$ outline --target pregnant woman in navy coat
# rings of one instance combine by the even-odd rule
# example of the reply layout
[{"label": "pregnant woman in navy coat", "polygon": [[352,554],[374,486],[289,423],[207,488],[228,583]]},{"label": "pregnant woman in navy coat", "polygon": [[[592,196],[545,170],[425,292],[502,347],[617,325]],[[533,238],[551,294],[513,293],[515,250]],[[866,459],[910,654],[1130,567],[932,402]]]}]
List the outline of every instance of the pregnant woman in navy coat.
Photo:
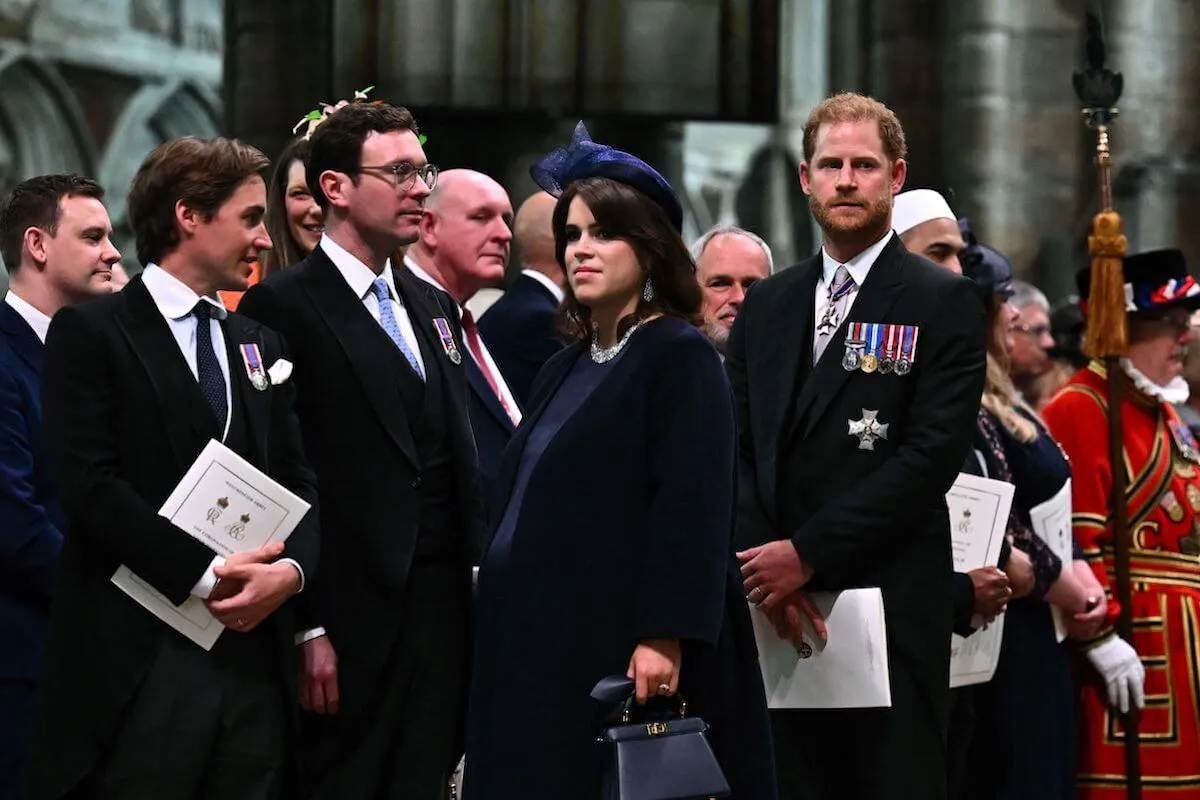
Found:
[{"label": "pregnant woman in navy coat", "polygon": [[731,535],[735,496],[735,421],[729,389],[717,353],[695,326],[701,302],[690,259],[679,234],[682,214],[677,196],[660,174],[634,156],[591,142],[581,124],[570,147],[545,157],[533,170],[535,181],[560,198],[553,217],[558,257],[568,276],[567,321],[578,341],[548,362],[535,383],[530,413],[504,453],[492,539],[480,573],[475,673],[469,715],[465,797],[469,800],[588,800],[599,796],[604,749],[595,742],[604,710],[588,696],[595,682],[608,675],[626,674],[636,680],[638,697],[683,694],[692,713],[711,723],[710,742],[738,800],[772,800],[775,796],[764,697],[746,604],[732,556]]}]

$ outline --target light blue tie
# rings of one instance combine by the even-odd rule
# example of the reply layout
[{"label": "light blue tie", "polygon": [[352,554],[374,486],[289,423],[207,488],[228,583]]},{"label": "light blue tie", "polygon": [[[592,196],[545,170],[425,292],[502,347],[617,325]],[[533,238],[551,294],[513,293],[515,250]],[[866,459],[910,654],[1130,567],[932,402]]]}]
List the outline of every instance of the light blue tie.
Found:
[{"label": "light blue tie", "polygon": [[378,300],[382,327],[406,358],[416,373],[424,380],[426,376],[420,362],[413,353],[401,331],[391,307],[389,288],[384,278],[380,277],[373,281],[371,287],[372,292]]}]

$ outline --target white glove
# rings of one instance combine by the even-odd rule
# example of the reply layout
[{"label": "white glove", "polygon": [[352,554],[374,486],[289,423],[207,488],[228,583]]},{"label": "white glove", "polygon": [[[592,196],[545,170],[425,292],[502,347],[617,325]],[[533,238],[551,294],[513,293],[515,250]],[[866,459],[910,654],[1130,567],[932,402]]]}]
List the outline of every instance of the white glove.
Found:
[{"label": "white glove", "polygon": [[1136,652],[1126,641],[1115,635],[1087,652],[1086,656],[1106,683],[1110,706],[1124,713],[1130,711],[1130,697],[1138,710],[1145,706],[1144,692],[1145,669]]}]

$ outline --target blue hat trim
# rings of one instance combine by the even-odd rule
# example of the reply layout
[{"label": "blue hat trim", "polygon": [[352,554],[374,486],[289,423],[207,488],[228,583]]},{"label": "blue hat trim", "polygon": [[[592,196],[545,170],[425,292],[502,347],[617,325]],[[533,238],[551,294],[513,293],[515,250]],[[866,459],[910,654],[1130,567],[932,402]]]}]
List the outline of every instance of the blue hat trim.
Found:
[{"label": "blue hat trim", "polygon": [[576,181],[593,177],[603,177],[625,184],[644,194],[662,208],[677,231],[682,231],[682,208],[679,198],[670,184],[659,172],[636,156],[593,141],[582,121],[577,124],[569,147],[556,149],[542,158],[530,168],[530,175],[538,186],[555,197],[560,196],[567,186]]},{"label": "blue hat trim", "polygon": [[964,276],[974,280],[981,293],[987,296],[1000,294],[1005,300],[1013,295],[1013,272],[1010,262],[1001,254],[992,248],[978,242],[966,217],[958,220],[960,230],[967,245],[960,256]]}]

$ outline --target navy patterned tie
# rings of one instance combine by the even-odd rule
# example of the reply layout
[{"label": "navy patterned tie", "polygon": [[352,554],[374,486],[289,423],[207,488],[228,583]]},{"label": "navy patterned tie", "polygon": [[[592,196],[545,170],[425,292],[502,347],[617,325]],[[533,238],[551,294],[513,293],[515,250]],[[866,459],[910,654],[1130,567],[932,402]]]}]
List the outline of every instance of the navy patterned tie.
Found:
[{"label": "navy patterned tie", "polygon": [[197,318],[196,337],[196,360],[199,385],[219,424],[223,430],[227,420],[227,407],[225,379],[221,370],[213,345],[209,320],[218,316],[218,310],[206,300],[200,300],[191,312]]}]

